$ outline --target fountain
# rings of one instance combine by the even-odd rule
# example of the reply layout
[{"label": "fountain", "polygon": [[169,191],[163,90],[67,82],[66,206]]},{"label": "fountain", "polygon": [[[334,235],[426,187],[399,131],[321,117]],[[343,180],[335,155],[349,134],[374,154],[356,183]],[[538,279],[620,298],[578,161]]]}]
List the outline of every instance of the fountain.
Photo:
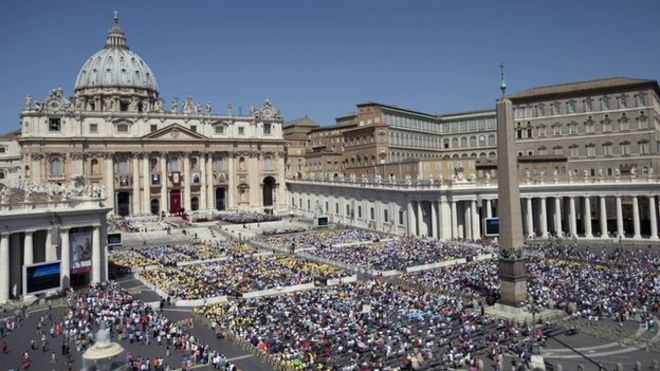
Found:
[{"label": "fountain", "polygon": [[105,323],[103,321],[96,335],[94,344],[85,351],[82,356],[83,366],[82,371],[105,371],[121,369],[123,365],[121,362],[115,362],[113,359],[124,351],[123,347],[117,343],[110,340],[110,330],[106,328]]}]

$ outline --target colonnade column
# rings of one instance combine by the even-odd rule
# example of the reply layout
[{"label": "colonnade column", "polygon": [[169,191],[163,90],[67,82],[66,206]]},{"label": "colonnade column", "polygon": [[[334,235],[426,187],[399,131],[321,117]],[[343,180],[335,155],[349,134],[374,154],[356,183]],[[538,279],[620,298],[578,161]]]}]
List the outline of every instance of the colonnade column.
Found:
[{"label": "colonnade column", "polygon": [[533,216],[532,199],[531,197],[527,197],[526,199],[525,197],[526,207],[526,221],[525,226],[527,233],[527,238],[532,238],[535,236],[533,224]]},{"label": "colonnade column", "polygon": [[140,197],[139,170],[139,166],[138,162],[139,160],[137,154],[131,159],[132,165],[132,208],[131,215],[135,216],[136,215],[141,214],[140,205]]},{"label": "colonnade column", "polygon": [[585,238],[593,238],[592,229],[591,212],[590,199],[589,195],[584,198],[584,210],[582,214],[583,214],[583,224],[585,232]]},{"label": "colonnade column", "polygon": [[634,234],[633,238],[636,239],[641,239],[640,225],[639,204],[638,195],[637,197],[636,195],[632,197],[633,201],[633,220]]},{"label": "colonnade column", "polygon": [[113,154],[105,154],[106,186],[106,200],[107,206],[113,209],[111,212],[114,213],[115,203],[114,181]]},{"label": "colonnade column", "polygon": [[227,195],[228,209],[235,208],[236,206],[234,201],[235,183],[234,160],[234,154],[229,152],[228,157],[228,163],[227,182],[228,186]]},{"label": "colonnade column", "polygon": [[10,288],[10,265],[9,258],[10,260],[9,247],[9,234],[2,234],[0,237],[0,303],[4,303],[9,300]]},{"label": "colonnade column", "polygon": [[100,230],[99,226],[93,226],[92,229],[92,283],[97,283],[101,282],[101,253],[100,234]]},{"label": "colonnade column", "polygon": [[648,199],[649,201],[650,226],[650,233],[651,231],[650,239],[655,240],[659,239],[658,238],[658,234],[657,219],[655,197],[650,195]]},{"label": "colonnade column", "polygon": [[481,239],[480,216],[476,201],[477,200],[472,200],[471,203],[471,214],[472,238],[473,240],[477,240]]},{"label": "colonnade column", "polygon": [[471,214],[470,204],[469,201],[464,201],[462,202],[463,206],[463,237],[466,239],[472,239]]},{"label": "colonnade column", "polygon": [[417,225],[418,233],[420,236],[425,235],[429,234],[428,233],[426,226],[424,222],[422,206],[422,201],[417,201]]},{"label": "colonnade column", "polygon": [[205,210],[208,208],[207,203],[207,189],[206,166],[206,155],[207,154],[203,153],[198,156],[198,166],[200,170],[200,199],[199,210]]},{"label": "colonnade column", "polygon": [[142,202],[142,212],[147,215],[151,214],[150,205],[150,170],[149,162],[150,160],[148,152],[142,155],[142,171],[143,175],[142,184],[143,189]]},{"label": "colonnade column", "polygon": [[70,251],[69,228],[60,228],[61,255],[61,269],[60,278],[63,289],[68,289],[70,286]]},{"label": "colonnade column", "polygon": [[489,199],[487,199],[485,200],[486,204],[486,218],[492,218],[492,201]]},{"label": "colonnade column", "polygon": [[286,195],[286,178],[285,173],[286,171],[285,156],[284,152],[278,152],[277,157],[277,173],[278,171],[277,180],[278,185],[277,188],[277,199],[273,206],[277,209],[278,204],[283,206],[281,207],[286,207],[288,201]]},{"label": "colonnade column", "polygon": [[608,238],[607,212],[606,209],[606,200],[605,196],[601,196],[599,197],[600,209],[600,222],[601,238],[605,239]]},{"label": "colonnade column", "polygon": [[561,197],[555,197],[554,200],[555,204],[554,213],[554,228],[556,233],[558,237],[562,237],[563,235],[562,224],[561,203]]},{"label": "colonnade column", "polygon": [[252,152],[248,158],[250,170],[248,176],[250,180],[250,194],[250,207],[254,207],[263,206],[263,202],[260,201],[262,194],[261,187],[259,187],[260,182],[258,178],[259,170],[259,152]]},{"label": "colonnade column", "polygon": [[407,205],[408,223],[407,230],[409,235],[415,235],[417,234],[415,217],[414,212],[414,207],[413,205],[414,201],[408,201]]},{"label": "colonnade column", "polygon": [[431,233],[432,237],[437,238],[439,238],[438,231],[438,220],[437,215],[436,204],[435,200],[430,202],[431,210]]},{"label": "colonnade column", "polygon": [[617,234],[619,238],[625,238],[625,235],[623,225],[622,204],[621,196],[616,195],[616,214],[617,230]]},{"label": "colonnade column", "polygon": [[190,166],[190,153],[183,153],[183,169],[184,189],[183,200],[184,208],[187,213],[191,213],[191,188],[192,176]]},{"label": "colonnade column", "polygon": [[569,226],[570,236],[573,237],[577,237],[577,221],[576,216],[575,197],[570,195],[569,200]]},{"label": "colonnade column", "polygon": [[30,265],[34,263],[34,249],[33,245],[34,231],[26,231],[24,234],[24,240],[23,263],[25,265]]},{"label": "colonnade column", "polygon": [[207,208],[215,210],[216,209],[214,199],[214,188],[213,165],[213,153],[208,153],[205,160],[207,183],[206,181],[207,193]]},{"label": "colonnade column", "polygon": [[53,261],[57,259],[56,252],[52,244],[52,229],[50,228],[46,230],[45,247],[45,261],[48,262]]},{"label": "colonnade column", "polygon": [[167,164],[167,159],[166,154],[162,153],[160,159],[160,182],[161,187],[160,196],[160,208],[161,212],[165,212],[166,215],[168,211],[168,202],[167,187],[168,183]]},{"label": "colonnade column", "polygon": [[541,197],[540,200],[540,221],[541,237],[543,238],[547,238],[548,236],[547,216],[547,212],[546,197]]},{"label": "colonnade column", "polygon": [[458,238],[458,229],[457,208],[457,201],[453,200],[452,200],[450,205],[451,207],[451,224],[452,238]]},{"label": "colonnade column", "polygon": [[440,222],[442,227],[440,233],[440,237],[443,239],[452,239],[451,220],[451,209],[446,199],[439,200],[439,208]]}]

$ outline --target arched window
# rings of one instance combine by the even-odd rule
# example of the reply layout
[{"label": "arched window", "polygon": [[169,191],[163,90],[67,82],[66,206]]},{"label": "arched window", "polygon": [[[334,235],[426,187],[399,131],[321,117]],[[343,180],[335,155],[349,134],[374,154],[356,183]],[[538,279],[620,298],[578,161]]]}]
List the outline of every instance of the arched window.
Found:
[{"label": "arched window", "polygon": [[[218,156],[216,156],[214,160],[214,166],[216,171],[220,172],[224,171],[224,162],[222,157]],[[300,161],[302,159],[298,159],[300,163]]]},{"label": "arched window", "polygon": [[6,177],[4,172],[2,171],[0,171],[0,179],[5,179],[5,177]]},{"label": "arched window", "polygon": [[267,171],[271,171],[273,168],[272,162],[272,158],[270,156],[266,156],[264,159],[264,170]]},{"label": "arched window", "polygon": [[467,147],[468,143],[468,141],[467,137],[461,137],[460,141],[460,145],[462,149],[463,148]]},{"label": "arched window", "polygon": [[494,134],[490,134],[488,137],[488,144],[489,146],[493,146],[496,145],[495,135]]},{"label": "arched window", "polygon": [[452,141],[452,148],[458,148],[459,144],[459,142],[458,138],[453,138]]},{"label": "arched window", "polygon": [[239,160],[239,169],[240,171],[244,171],[245,169],[245,159],[244,157],[240,157]]},{"label": "arched window", "polygon": [[471,136],[469,140],[469,143],[470,147],[476,147],[477,145],[477,140],[476,136]]},{"label": "arched window", "polygon": [[50,163],[50,175],[53,176],[62,176],[62,161],[58,158],[53,158]]}]

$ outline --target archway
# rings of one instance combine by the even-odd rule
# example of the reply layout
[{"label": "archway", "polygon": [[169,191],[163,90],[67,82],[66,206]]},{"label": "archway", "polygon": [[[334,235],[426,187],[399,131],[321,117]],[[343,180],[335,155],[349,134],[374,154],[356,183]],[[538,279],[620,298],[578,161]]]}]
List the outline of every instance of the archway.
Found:
[{"label": "archway", "polygon": [[159,199],[152,199],[150,203],[150,210],[151,214],[156,215],[158,215],[160,211]]},{"label": "archway", "polygon": [[199,198],[197,197],[192,197],[191,200],[191,207],[192,211],[197,211],[199,208]]},{"label": "archway", "polygon": [[215,189],[215,208],[220,211],[225,210],[225,189],[220,187],[219,187]]},{"label": "archway", "polygon": [[130,193],[128,192],[118,192],[117,195],[117,214],[123,216],[129,216],[130,214]]},{"label": "archway", "polygon": [[264,178],[263,183],[263,206],[267,207],[269,206],[273,206],[273,193],[275,186],[275,180],[274,178],[269,176],[269,177]]}]

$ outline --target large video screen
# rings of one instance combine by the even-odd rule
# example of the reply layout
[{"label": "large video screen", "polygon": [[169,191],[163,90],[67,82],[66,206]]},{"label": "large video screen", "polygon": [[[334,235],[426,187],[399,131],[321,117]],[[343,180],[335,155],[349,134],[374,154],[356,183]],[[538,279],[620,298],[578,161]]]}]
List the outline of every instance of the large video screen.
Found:
[{"label": "large video screen", "polygon": [[490,237],[494,237],[499,236],[499,218],[487,218],[484,220],[485,228],[485,236]]},{"label": "large video screen", "polygon": [[328,224],[328,217],[319,217],[318,220],[318,226],[327,226]]},{"label": "large video screen", "polygon": [[27,294],[60,288],[60,261],[28,266],[25,268],[26,292]]},{"label": "large video screen", "polygon": [[121,233],[108,233],[107,236],[107,246],[117,246],[122,244],[122,237]]},{"label": "large video screen", "polygon": [[75,228],[70,231],[71,255],[71,273],[74,274],[85,272],[91,270],[92,244],[91,242],[92,238],[92,232],[91,228]]}]

